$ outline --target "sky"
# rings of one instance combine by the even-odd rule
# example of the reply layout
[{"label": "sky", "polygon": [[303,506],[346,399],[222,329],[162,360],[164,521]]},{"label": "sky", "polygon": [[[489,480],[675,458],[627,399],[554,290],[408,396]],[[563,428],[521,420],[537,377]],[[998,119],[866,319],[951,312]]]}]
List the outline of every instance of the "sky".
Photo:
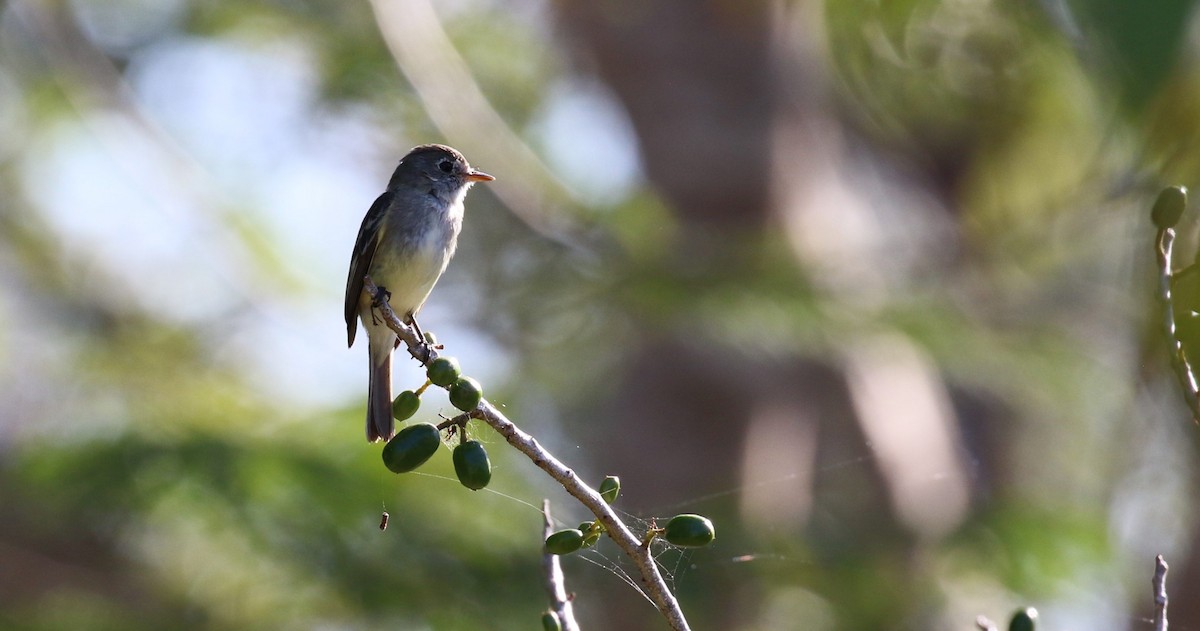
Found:
[{"label": "sky", "polygon": [[[315,55],[305,42],[266,30],[216,39],[182,34],[137,49],[132,46],[181,19],[182,2],[130,2],[73,3],[84,31],[107,51],[130,51],[124,86],[130,107],[117,109],[76,98],[76,112],[48,126],[22,126],[21,103],[0,99],[0,129],[13,130],[30,150],[20,157],[23,189],[70,253],[85,260],[85,268],[119,279],[110,299],[131,302],[168,320],[190,325],[220,320],[219,356],[243,368],[248,378],[298,406],[337,406],[365,392],[364,350],[346,351],[341,307],[347,266],[360,221],[408,146],[440,139],[410,137],[366,108],[331,109],[319,100]],[[623,113],[600,84],[564,78],[551,90],[528,130],[563,182],[603,204],[620,202],[641,180],[635,138]],[[494,357],[474,367],[482,378],[503,364],[480,333],[460,329],[435,291],[426,307],[429,328],[454,336],[457,350],[467,356]],[[398,367],[397,383],[419,380],[418,372]],[[477,165],[503,179],[504,165]]]}]

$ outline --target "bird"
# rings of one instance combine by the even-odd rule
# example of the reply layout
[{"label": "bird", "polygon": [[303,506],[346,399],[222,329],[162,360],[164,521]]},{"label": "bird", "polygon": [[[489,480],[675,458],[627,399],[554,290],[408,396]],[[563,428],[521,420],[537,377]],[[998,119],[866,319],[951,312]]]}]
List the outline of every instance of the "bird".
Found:
[{"label": "bird", "polygon": [[495,180],[493,176],[473,168],[458,150],[441,144],[424,144],[412,148],[397,165],[384,192],[373,203],[363,219],[352,254],[346,286],[345,311],[349,347],[353,347],[359,319],[366,330],[369,360],[369,376],[366,433],[368,442],[388,440],[394,435],[391,372],[393,350],[399,345],[399,338],[374,311],[376,298],[364,289],[364,277],[369,276],[396,314],[420,333],[415,317],[455,253],[463,221],[465,196],[474,183]]}]

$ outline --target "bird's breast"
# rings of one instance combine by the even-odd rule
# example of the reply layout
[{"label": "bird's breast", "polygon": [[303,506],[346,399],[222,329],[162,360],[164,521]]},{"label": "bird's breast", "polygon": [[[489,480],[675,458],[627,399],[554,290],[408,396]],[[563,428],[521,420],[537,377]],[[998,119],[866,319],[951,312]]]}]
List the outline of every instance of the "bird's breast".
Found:
[{"label": "bird's breast", "polygon": [[401,314],[418,310],[445,269],[455,250],[462,220],[462,204],[450,204],[448,211],[438,212],[430,208],[418,213],[396,213],[395,220],[386,224],[370,270],[373,279],[391,293],[391,304],[394,310]]}]

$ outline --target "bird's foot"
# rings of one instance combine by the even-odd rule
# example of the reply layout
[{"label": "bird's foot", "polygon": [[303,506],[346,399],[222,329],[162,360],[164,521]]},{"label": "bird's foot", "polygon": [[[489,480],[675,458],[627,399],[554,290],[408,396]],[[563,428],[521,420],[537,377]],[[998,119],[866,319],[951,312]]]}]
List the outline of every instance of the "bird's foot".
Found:
[{"label": "bird's foot", "polygon": [[423,342],[415,348],[410,347],[409,350],[412,357],[422,364],[424,365],[432,361],[432,347],[427,343]]},{"label": "bird's foot", "polygon": [[371,310],[372,324],[380,324],[383,320],[374,312],[386,303],[390,305],[391,292],[381,286],[377,286],[376,291],[372,297]]},{"label": "bird's foot", "polygon": [[431,361],[434,349],[441,350],[444,346],[436,345],[432,335],[424,332],[417,322],[414,316],[410,315],[407,322],[412,325],[420,342],[418,351],[413,352],[413,356],[424,365]]}]

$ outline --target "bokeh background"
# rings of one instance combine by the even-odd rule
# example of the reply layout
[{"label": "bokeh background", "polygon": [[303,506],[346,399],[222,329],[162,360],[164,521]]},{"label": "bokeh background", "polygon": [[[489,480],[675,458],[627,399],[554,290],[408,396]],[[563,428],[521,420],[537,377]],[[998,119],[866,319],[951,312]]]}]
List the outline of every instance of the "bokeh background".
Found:
[{"label": "bokeh background", "polygon": [[[660,560],[696,630],[971,629],[980,613],[1004,622],[1016,607],[1036,606],[1047,631],[1150,629],[1153,555],[1171,562],[1172,629],[1200,630],[1197,434],[1170,373],[1156,305],[1149,207],[1159,186],[1200,180],[1200,26],[1192,0],[615,0],[372,0],[10,0],[0,3],[0,627],[7,629],[533,629],[546,605],[539,568],[542,497],[566,526],[588,515],[485,427],[478,430],[497,466],[492,488],[473,494],[454,482],[445,451],[419,474],[392,476],[363,438],[366,350],[345,348],[341,303],[349,255],[360,220],[404,151],[419,142],[449,142],[499,180],[472,191],[460,251],[421,318],[512,418],[591,481],[616,473],[626,487],[618,506],[635,523],[698,511],[717,522],[716,545],[685,554],[663,549]],[[665,629],[656,611],[626,583],[621,555],[608,543],[563,561],[584,629]],[[444,399],[427,395],[418,422],[451,411]],[[419,386],[422,373],[404,359],[396,388]],[[1196,231],[1184,229],[1180,245],[1189,260]]]}]

